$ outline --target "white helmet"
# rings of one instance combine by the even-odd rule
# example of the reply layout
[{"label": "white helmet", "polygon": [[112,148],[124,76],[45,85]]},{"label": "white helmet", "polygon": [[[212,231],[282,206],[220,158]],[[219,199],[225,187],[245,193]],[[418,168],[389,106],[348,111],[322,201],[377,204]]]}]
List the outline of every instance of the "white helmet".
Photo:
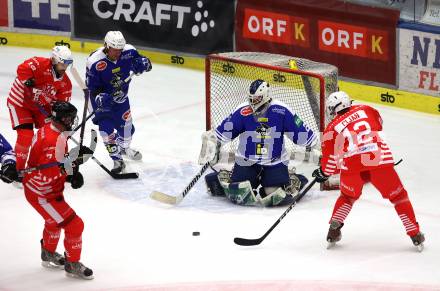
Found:
[{"label": "white helmet", "polygon": [[265,104],[266,103],[270,100],[269,95],[269,84],[263,80],[259,79],[257,79],[251,83],[249,90],[248,100],[254,112],[256,112],[258,108]]},{"label": "white helmet", "polygon": [[123,35],[120,31],[108,31],[104,39],[104,42],[106,47],[110,47],[116,49],[122,49],[125,47],[126,43],[126,41]]},{"label": "white helmet", "polygon": [[55,46],[52,50],[51,55],[52,62],[54,65],[58,63],[61,63],[69,65],[73,63],[73,61],[72,54],[70,50],[67,46],[61,46],[63,45],[59,46]]},{"label": "white helmet", "polygon": [[350,98],[346,92],[342,91],[338,91],[331,94],[330,95],[327,100],[326,104],[327,112],[332,116],[344,109],[352,107],[351,106],[351,102]]}]

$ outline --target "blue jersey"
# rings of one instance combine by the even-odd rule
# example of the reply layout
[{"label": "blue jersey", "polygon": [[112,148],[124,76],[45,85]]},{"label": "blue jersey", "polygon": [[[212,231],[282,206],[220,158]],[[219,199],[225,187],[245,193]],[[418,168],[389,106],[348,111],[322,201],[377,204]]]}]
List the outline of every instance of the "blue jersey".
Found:
[{"label": "blue jersey", "polygon": [[239,137],[239,144],[236,156],[237,161],[242,160],[263,165],[275,165],[288,160],[289,158],[284,146],[284,134],[296,144],[302,146],[313,146],[317,141],[317,136],[298,116],[283,103],[277,100],[272,100],[266,110],[259,115],[255,116],[248,102],[239,105],[233,113],[228,117],[216,128],[215,132],[218,139],[222,144]]},{"label": "blue jersey", "polygon": [[126,100],[130,81],[126,83],[124,81],[130,74],[133,59],[141,57],[137,50],[132,45],[126,44],[119,59],[114,62],[107,58],[106,54],[104,52],[104,47],[102,47],[92,53],[87,59],[86,80],[87,86],[93,97],[100,93],[107,93],[112,95],[115,103],[122,103]]},{"label": "blue jersey", "polygon": [[15,154],[11,146],[5,138],[0,134],[0,163],[2,164],[6,162],[11,162],[12,160],[15,164],[16,159]]}]

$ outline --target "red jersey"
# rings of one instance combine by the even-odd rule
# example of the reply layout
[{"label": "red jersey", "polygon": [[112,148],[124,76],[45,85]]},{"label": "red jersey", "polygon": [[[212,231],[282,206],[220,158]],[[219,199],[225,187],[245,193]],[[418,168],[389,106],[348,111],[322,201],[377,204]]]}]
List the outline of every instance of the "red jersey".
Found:
[{"label": "red jersey", "polygon": [[366,105],[354,105],[347,112],[341,115],[337,115],[327,126],[324,132],[322,147],[322,153],[321,168],[326,175],[332,175],[344,171],[357,172],[380,167],[390,166],[394,164],[393,156],[387,144],[381,135],[382,127],[382,120],[378,111],[371,107]]},{"label": "red jersey", "polygon": [[[54,127],[52,123],[48,123],[38,130],[37,134],[34,138],[27,163],[27,167],[33,167],[49,163],[62,161],[67,150],[67,136]],[[33,171],[24,175],[23,183],[25,187],[40,196],[47,198],[61,194],[64,189],[64,186],[66,175],[58,165],[50,168]]]},{"label": "red jersey", "polygon": [[[33,57],[20,64],[17,69],[17,76],[10,90],[7,102],[15,106],[24,107],[30,110],[38,111],[39,109],[35,103],[39,103],[49,114],[51,104],[56,101],[70,101],[72,92],[72,84],[66,73],[58,79],[53,68],[52,62],[50,58],[37,57]],[[24,85],[24,81],[33,78],[35,83],[34,87],[28,87]]]}]

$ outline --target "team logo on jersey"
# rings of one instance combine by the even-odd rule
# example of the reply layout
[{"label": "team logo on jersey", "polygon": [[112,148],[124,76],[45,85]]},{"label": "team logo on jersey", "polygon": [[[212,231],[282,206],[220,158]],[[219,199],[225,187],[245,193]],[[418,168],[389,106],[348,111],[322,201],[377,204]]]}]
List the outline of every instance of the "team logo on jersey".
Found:
[{"label": "team logo on jersey", "polygon": [[128,110],[122,115],[122,119],[125,121],[130,120],[131,118],[131,112],[132,111]]},{"label": "team logo on jersey", "polygon": [[263,139],[267,138],[270,138],[269,133],[270,135],[270,127],[268,125],[264,124],[260,124],[260,126],[256,128],[256,132],[260,135],[256,137],[259,138]]},{"label": "team logo on jersey", "polygon": [[243,116],[248,116],[252,114],[253,112],[252,108],[250,107],[252,106],[245,106],[247,107],[243,107],[240,111],[240,114]]},{"label": "team logo on jersey", "polygon": [[106,69],[107,65],[108,64],[104,61],[99,61],[96,65],[96,70],[98,71],[102,71]]}]

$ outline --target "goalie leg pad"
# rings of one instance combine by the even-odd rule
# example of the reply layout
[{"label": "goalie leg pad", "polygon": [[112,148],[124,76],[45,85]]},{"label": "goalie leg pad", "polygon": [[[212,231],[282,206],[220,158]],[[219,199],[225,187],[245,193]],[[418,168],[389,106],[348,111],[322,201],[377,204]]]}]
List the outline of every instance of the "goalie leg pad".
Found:
[{"label": "goalie leg pad", "polygon": [[281,187],[264,187],[266,188],[261,188],[260,195],[263,198],[260,201],[261,205],[265,207],[276,206],[286,205],[292,203],[293,201],[293,197],[289,194]]},{"label": "goalie leg pad", "polygon": [[252,188],[251,184],[248,180],[243,182],[235,182],[231,183],[221,182],[220,183],[224,190],[226,196],[229,200],[235,204],[240,205],[253,206],[258,204],[258,200],[255,195]]},{"label": "goalie leg pad", "polygon": [[213,196],[225,196],[224,188],[221,185],[218,177],[218,173],[214,172],[212,173],[210,173],[205,176],[205,182],[209,193]]}]

